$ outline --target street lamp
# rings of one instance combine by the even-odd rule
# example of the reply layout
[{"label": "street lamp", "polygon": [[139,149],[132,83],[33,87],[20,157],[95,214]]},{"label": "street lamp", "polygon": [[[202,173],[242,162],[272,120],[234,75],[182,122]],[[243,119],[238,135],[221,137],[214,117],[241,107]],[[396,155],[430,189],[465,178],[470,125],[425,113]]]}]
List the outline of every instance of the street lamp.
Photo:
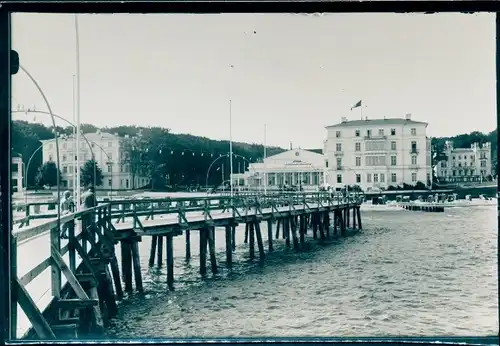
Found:
[{"label": "street lamp", "polygon": [[[51,108],[47,98],[43,92],[43,91],[36,81],[28,71],[21,65],[18,67],[24,72],[37,88],[45,102],[51,117],[52,122],[54,130],[56,149],[56,157],[58,168],[60,163],[59,156],[59,145],[57,133],[56,128],[55,119]],[[57,214],[57,228],[60,229],[60,218],[61,214],[60,201],[60,177],[57,173],[57,199],[58,203]]]},{"label": "street lamp", "polygon": [[[208,180],[210,171],[213,165],[220,159],[224,157],[233,156],[242,158],[250,164],[250,162],[248,159],[241,155],[235,154],[229,155],[231,154],[226,154],[222,155],[213,160],[209,166],[209,167],[206,174],[206,188],[208,192]],[[230,178],[232,181],[232,175],[231,173]],[[232,188],[232,182],[231,184],[231,190]],[[231,162],[232,164],[232,160],[231,158]],[[231,195],[232,197],[232,193],[231,191]]]}]

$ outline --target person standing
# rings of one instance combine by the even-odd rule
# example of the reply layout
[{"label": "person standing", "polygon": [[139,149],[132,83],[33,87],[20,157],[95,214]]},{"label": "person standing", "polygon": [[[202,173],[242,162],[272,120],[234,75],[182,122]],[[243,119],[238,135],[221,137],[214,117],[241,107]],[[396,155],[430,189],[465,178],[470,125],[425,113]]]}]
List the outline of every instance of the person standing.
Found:
[{"label": "person standing", "polygon": [[[61,201],[60,205],[61,215],[65,215],[71,212],[72,212],[71,204],[72,204],[71,192],[69,191],[65,191],[63,195],[63,199]],[[66,222],[62,225],[62,229],[61,238],[63,239],[67,239],[68,237],[67,233],[69,226],[68,222]]]}]

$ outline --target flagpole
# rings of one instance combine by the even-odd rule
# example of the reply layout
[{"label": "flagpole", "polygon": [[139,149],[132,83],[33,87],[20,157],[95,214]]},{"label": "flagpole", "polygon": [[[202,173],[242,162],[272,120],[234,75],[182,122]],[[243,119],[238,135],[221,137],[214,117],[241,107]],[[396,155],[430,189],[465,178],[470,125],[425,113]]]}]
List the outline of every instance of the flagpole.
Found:
[{"label": "flagpole", "polygon": [[230,183],[230,193],[231,199],[233,196],[233,181],[232,177],[233,171],[233,157],[232,138],[232,100],[229,100],[229,124],[230,130],[229,128],[230,134]]},{"label": "flagpole", "polygon": [[363,120],[363,118],[362,111],[363,107],[361,104],[360,108],[361,116],[361,120]]},{"label": "flagpole", "polygon": [[268,125],[264,124],[264,166],[264,193],[266,196],[267,192],[267,167],[266,163],[267,151],[267,126]]}]

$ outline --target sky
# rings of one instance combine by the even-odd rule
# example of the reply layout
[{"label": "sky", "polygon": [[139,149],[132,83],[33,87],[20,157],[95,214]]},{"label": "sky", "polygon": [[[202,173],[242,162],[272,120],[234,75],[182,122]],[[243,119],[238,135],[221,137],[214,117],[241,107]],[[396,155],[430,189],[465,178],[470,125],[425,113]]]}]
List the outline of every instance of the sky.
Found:
[{"label": "sky", "polygon": [[[344,117],[353,120],[360,118],[360,109],[349,110],[360,99],[363,103],[363,118],[403,117],[409,112],[414,120],[429,122],[427,136],[451,136],[476,130],[486,132],[496,129],[495,70],[495,14],[327,14],[320,16],[285,14],[231,14],[79,15],[80,105],[80,122],[104,126],[131,125],[168,127],[175,133],[189,133],[216,139],[226,139],[286,147],[321,148],[326,135],[325,126],[337,123]],[[74,14],[14,14],[12,18],[12,47],[19,52],[21,65],[34,77],[47,97],[53,112],[70,120],[74,120],[73,79],[77,72],[75,18]],[[21,70],[13,79],[12,105],[47,110],[45,103],[33,83]],[[16,113],[13,118],[50,124],[49,117],[43,115],[33,116]]]}]

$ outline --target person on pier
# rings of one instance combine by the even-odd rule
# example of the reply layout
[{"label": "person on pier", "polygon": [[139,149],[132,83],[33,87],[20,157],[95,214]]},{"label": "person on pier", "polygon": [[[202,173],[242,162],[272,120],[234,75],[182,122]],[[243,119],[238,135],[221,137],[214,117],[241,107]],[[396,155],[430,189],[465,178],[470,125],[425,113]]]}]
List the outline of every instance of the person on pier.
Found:
[{"label": "person on pier", "polygon": [[[65,191],[63,195],[63,199],[61,201],[60,205],[61,215],[64,215],[69,213],[72,212],[72,205],[73,203],[70,191]],[[64,223],[62,226],[62,231],[61,238],[63,239],[67,239],[68,237],[67,233],[68,229],[68,223]]]}]

